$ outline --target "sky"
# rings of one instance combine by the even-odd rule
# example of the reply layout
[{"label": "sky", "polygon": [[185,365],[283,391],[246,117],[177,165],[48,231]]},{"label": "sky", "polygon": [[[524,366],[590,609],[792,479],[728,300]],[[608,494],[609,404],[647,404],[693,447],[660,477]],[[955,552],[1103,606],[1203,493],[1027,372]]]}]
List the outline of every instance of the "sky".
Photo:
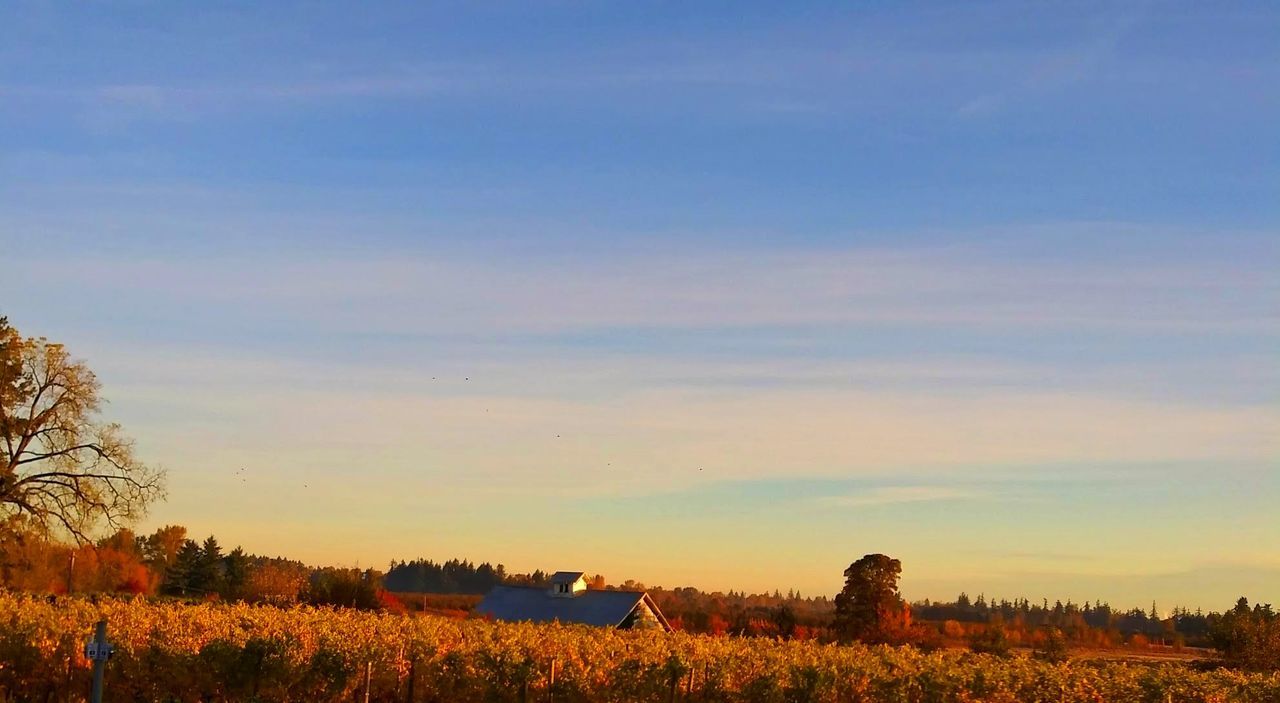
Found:
[{"label": "sky", "polygon": [[574,569],[657,585],[834,595],[850,562],[877,551],[902,559],[904,596],[951,600],[957,593],[1225,609],[1240,595],[1280,603],[1280,8],[1272,3],[291,3],[10,2],[0,5],[0,311],[22,332],[63,342],[100,376],[108,419],[123,423],[145,461],[168,470],[168,493],[137,529],[176,523],[252,552],[363,568],[418,557],[503,562],[509,570]]}]

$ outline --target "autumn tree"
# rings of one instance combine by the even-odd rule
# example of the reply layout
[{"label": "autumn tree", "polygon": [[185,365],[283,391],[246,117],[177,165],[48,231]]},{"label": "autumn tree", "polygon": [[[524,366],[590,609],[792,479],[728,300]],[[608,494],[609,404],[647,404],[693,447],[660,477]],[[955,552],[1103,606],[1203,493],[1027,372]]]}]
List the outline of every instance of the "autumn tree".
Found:
[{"label": "autumn tree", "polygon": [[64,533],[80,543],[88,543],[91,531],[102,522],[114,530],[136,520],[163,491],[163,472],[147,467],[133,455],[133,442],[123,434],[119,425],[99,421],[100,383],[83,362],[72,359],[63,346],[41,338],[23,338],[5,317],[0,317],[0,520],[19,519],[25,528],[47,534]]},{"label": "autumn tree", "polygon": [[904,622],[904,613],[909,613],[898,591],[898,581],[901,570],[901,562],[882,554],[869,554],[851,564],[844,572],[846,582],[842,591],[835,596],[835,616],[833,626],[838,637],[845,641],[857,640],[878,642],[896,639],[894,632],[909,626],[909,619]]},{"label": "autumn tree", "polygon": [[981,630],[971,635],[969,643],[970,649],[975,652],[989,654],[1004,658],[1011,654],[1012,644],[1009,640],[1008,633],[1002,621],[990,622]]},{"label": "autumn tree", "polygon": [[1256,604],[1251,609],[1246,598],[1241,597],[1233,609],[1223,614],[1214,625],[1210,634],[1215,647],[1219,650],[1227,663],[1241,668],[1264,671],[1280,671],[1280,616],[1270,604]]},{"label": "autumn tree", "polygon": [[296,602],[301,592],[306,588],[310,572],[306,567],[299,563],[281,559],[265,559],[252,566],[249,571],[244,594],[245,599],[254,602],[265,602],[280,605],[286,605]]},{"label": "autumn tree", "polygon": [[160,573],[164,573],[173,563],[179,551],[187,539],[187,529],[180,525],[166,525],[142,540],[142,549],[144,558],[148,565]]},{"label": "autumn tree", "polygon": [[1061,630],[1055,627],[1049,627],[1040,646],[1034,650],[1034,657],[1054,663],[1061,663],[1069,660],[1069,651],[1066,637]]},{"label": "autumn tree", "polygon": [[794,611],[787,603],[783,603],[770,611],[770,617],[778,636],[788,639],[791,639],[795,634],[798,624]]},{"label": "autumn tree", "polygon": [[348,606],[363,609],[376,609],[379,605],[378,593],[381,583],[381,574],[371,569],[362,570],[331,567],[314,570],[310,575],[307,597],[307,601],[313,604],[325,605]]}]

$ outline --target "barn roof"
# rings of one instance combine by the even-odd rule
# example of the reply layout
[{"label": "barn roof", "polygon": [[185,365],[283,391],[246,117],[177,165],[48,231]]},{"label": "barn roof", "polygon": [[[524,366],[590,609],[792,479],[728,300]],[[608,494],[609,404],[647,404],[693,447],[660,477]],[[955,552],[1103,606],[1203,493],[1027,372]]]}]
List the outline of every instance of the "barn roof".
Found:
[{"label": "barn roof", "polygon": [[589,590],[570,598],[551,597],[542,587],[498,586],[489,592],[476,608],[477,612],[499,620],[514,621],[578,623],[606,627],[620,626],[638,603],[645,601],[666,627],[666,622],[652,601],[644,591],[627,591]]},{"label": "barn roof", "polygon": [[584,576],[584,572],[557,571],[549,578],[549,583],[553,584],[566,583],[573,583]]}]

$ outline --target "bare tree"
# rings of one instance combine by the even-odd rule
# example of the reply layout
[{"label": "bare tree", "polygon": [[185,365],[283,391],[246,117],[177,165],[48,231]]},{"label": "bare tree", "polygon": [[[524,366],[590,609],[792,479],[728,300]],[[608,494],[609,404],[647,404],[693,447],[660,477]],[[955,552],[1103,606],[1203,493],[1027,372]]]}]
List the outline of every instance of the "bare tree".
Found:
[{"label": "bare tree", "polygon": [[114,530],[139,518],[150,503],[163,495],[164,472],[147,467],[133,455],[133,441],[122,434],[119,424],[98,422],[100,383],[83,362],[72,360],[62,345],[39,338],[24,338],[0,316],[0,516],[46,533],[64,532],[78,542],[89,542],[92,529],[102,522]]}]

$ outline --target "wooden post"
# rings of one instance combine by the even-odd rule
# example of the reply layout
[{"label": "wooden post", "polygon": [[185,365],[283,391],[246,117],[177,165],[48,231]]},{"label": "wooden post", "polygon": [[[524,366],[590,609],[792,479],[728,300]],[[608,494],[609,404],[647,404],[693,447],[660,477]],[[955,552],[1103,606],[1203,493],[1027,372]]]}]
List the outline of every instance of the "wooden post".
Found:
[{"label": "wooden post", "polygon": [[76,555],[74,551],[70,552],[67,576],[67,584],[66,591],[69,596],[73,591],[73,581],[74,567],[76,559]]},{"label": "wooden post", "polygon": [[557,660],[552,659],[550,667],[548,689],[548,703],[554,703],[554,690],[556,679]]},{"label": "wooden post", "polygon": [[406,703],[413,703],[414,697],[414,690],[416,667],[417,656],[416,654],[411,658],[409,670]]},{"label": "wooden post", "polygon": [[[94,657],[93,670],[93,677],[90,703],[102,703],[104,676],[106,657],[100,655]],[[106,634],[107,626],[106,620],[101,620],[96,623],[94,641],[97,651],[101,652],[106,650],[107,644]]]},{"label": "wooden post", "polygon": [[364,703],[370,703],[371,687],[371,682],[372,662],[370,661],[366,663],[366,676],[364,696]]},{"label": "wooden post", "polygon": [[265,649],[260,648],[254,664],[252,686],[252,697],[256,699],[259,691],[261,675],[266,653]]},{"label": "wooden post", "polygon": [[401,640],[397,653],[395,664],[395,669],[397,673],[395,688],[393,694],[393,698],[398,698],[404,682],[403,677],[400,675],[401,667],[404,661],[404,644]]},{"label": "wooden post", "polygon": [[64,703],[71,703],[71,686],[73,667],[73,656],[68,654],[66,665],[66,672],[64,682],[64,698],[63,696]]}]

